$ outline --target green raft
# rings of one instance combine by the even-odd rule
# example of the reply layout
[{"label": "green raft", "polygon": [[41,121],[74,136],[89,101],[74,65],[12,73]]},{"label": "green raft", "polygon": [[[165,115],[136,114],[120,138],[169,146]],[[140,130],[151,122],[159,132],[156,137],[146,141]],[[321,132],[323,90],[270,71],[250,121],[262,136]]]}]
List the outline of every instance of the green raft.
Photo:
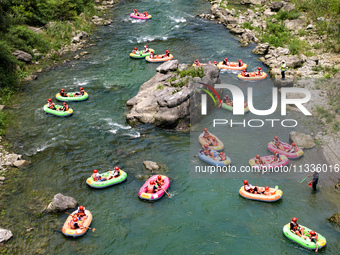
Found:
[{"label": "green raft", "polygon": [[[316,248],[316,243],[303,239],[305,238],[300,237],[292,232],[290,230],[290,222],[283,227],[283,232],[286,237],[291,240],[295,242],[308,249],[312,249],[315,250]],[[319,246],[318,249],[319,249],[323,248],[326,244],[326,238],[320,234],[318,233],[317,232],[318,238],[318,242],[317,242]],[[299,226],[304,228],[304,235],[308,237],[309,237],[311,229],[308,228],[304,226],[301,225]]]},{"label": "green raft", "polygon": [[[224,103],[222,104],[222,108],[226,109],[230,111],[233,111],[233,107],[228,105]],[[249,113],[249,109],[248,106],[244,109],[246,114],[248,111]]]},{"label": "green raft", "polygon": [[[127,178],[127,173],[121,170],[120,169],[120,174],[118,177],[105,181],[94,181],[94,180],[91,175],[86,181],[87,184],[93,188],[104,188],[118,184],[126,180]],[[107,177],[109,176],[109,172],[106,172],[100,175],[103,177]]]},{"label": "green raft", "polygon": [[[73,111],[70,107],[68,111],[61,111],[53,110],[47,107],[47,103],[43,108],[46,113],[52,114],[58,116],[64,117],[69,116],[73,113]],[[62,109],[64,107],[61,105],[56,105],[54,106],[58,109]]]},{"label": "green raft", "polygon": [[131,53],[130,52],[130,56],[131,58],[140,59],[145,58],[145,57],[150,55],[151,51],[155,51],[153,49],[149,49],[149,52],[141,51],[140,50],[137,54]]},{"label": "green raft", "polygon": [[72,96],[77,92],[67,92],[69,93],[65,93],[69,96],[67,97],[62,97],[59,92],[58,94],[57,92],[56,97],[56,99],[60,101],[66,102],[73,101],[83,101],[88,99],[88,97],[89,97],[87,92],[83,93],[85,94],[83,95]]}]

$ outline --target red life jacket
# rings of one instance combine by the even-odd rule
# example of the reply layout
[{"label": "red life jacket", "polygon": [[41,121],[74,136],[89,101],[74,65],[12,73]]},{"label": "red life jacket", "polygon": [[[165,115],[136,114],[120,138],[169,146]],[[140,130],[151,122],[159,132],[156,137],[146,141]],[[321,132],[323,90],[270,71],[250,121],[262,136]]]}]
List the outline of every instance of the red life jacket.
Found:
[{"label": "red life jacket", "polygon": [[94,181],[98,181],[98,179],[96,173],[94,173],[93,172],[92,177],[94,180]]},{"label": "red life jacket", "polygon": [[54,109],[55,108],[54,103],[51,103],[49,108],[52,109]]}]

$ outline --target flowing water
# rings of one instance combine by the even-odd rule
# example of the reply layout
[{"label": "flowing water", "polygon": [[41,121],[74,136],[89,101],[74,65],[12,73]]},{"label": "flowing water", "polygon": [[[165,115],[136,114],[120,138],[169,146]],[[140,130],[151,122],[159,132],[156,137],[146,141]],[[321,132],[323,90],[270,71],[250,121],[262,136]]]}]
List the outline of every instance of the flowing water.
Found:
[{"label": "flowing water", "polygon": [[[198,58],[201,62],[220,61],[225,57],[235,61],[240,58],[249,66],[248,71],[255,70],[259,66],[268,71],[251,51],[254,45],[243,49],[223,25],[200,19],[195,15],[209,11],[210,4],[202,0],[187,1],[183,0],[126,1],[116,6],[109,15],[114,21],[110,26],[98,28],[92,38],[98,38],[97,46],[87,49],[90,54],[78,61],[72,61],[68,64],[42,75],[28,86],[15,100],[16,108],[9,110],[16,120],[8,134],[15,151],[23,155],[31,163],[18,178],[16,190],[8,199],[9,207],[6,213],[12,215],[13,227],[23,232],[28,228],[34,227],[32,234],[18,235],[14,230],[13,251],[17,254],[31,254],[35,252],[50,254],[161,254],[250,254],[292,254],[309,252],[290,241],[282,234],[282,227],[294,216],[298,217],[300,223],[318,231],[327,237],[328,245],[320,252],[326,254],[338,254],[340,249],[338,232],[325,220],[338,209],[338,205],[329,202],[320,181],[320,191],[312,194],[307,185],[298,183],[306,174],[286,176],[272,175],[259,178],[254,173],[246,177],[254,184],[274,186],[278,184],[284,193],[283,199],[275,203],[262,203],[241,198],[237,193],[244,177],[207,179],[190,177],[190,164],[205,164],[192,156],[200,148],[196,139],[190,139],[190,134],[156,128],[151,125],[131,127],[125,121],[126,108],[125,103],[138,92],[140,85],[153,76],[158,65],[128,58],[129,53],[136,46],[141,49],[146,43],[160,55],[167,49],[182,63],[189,63]],[[247,165],[249,159],[258,153],[267,154],[266,145],[278,132],[282,140],[287,141],[291,130],[303,131],[311,120],[302,118],[295,129],[276,128],[239,128],[221,127],[212,131],[225,142],[227,155],[231,157],[234,166]],[[42,203],[34,200],[34,196],[44,195],[50,199],[56,192],[71,196],[92,212],[94,219],[91,226],[97,230],[77,239],[62,236],[61,229],[67,215],[63,213],[56,215],[41,215],[34,212],[28,203]],[[168,175],[172,181],[170,189],[171,198],[165,197],[155,203],[142,202],[138,197],[138,191],[145,181],[137,176],[150,174],[143,166],[143,160],[152,160],[165,166],[162,173]],[[45,114],[42,107],[48,98],[52,98],[62,87],[67,91],[78,90],[82,85],[90,96],[86,102],[68,103],[74,110],[73,117],[61,118]],[[101,190],[90,189],[85,182],[95,168],[103,172],[117,165],[128,173],[128,180],[120,185]],[[244,92],[249,85],[254,88],[259,108],[266,109],[271,100],[272,79],[250,84],[239,81],[234,74],[221,73],[221,81],[239,86]],[[204,120],[205,124],[197,124],[192,128],[198,132],[205,126],[211,127],[213,118],[233,118],[229,111],[217,109]],[[302,159],[294,161],[300,163],[326,163],[317,148],[307,151]],[[131,20],[128,15],[135,7],[139,11],[147,10],[154,17],[147,21]],[[280,118],[278,110],[272,117]],[[246,118],[258,118],[250,114]],[[289,118],[299,118],[293,114]]]}]

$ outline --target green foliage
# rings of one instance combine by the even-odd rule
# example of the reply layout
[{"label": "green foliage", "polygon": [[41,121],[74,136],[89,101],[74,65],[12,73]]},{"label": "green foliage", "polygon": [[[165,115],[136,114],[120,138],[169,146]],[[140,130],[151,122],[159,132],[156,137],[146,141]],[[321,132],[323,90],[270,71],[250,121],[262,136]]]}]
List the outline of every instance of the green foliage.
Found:
[{"label": "green foliage", "polygon": [[277,20],[291,20],[298,19],[301,15],[301,13],[297,10],[293,9],[295,10],[290,11],[286,11],[280,10],[279,11],[276,16]]},{"label": "green foliage", "polygon": [[187,85],[189,81],[189,77],[184,78],[186,79],[180,79],[178,83],[177,81],[177,83],[172,85],[172,87],[180,87],[180,88]]},{"label": "green foliage", "polygon": [[299,36],[306,36],[308,34],[306,30],[302,29],[301,28],[298,32]]},{"label": "green foliage", "polygon": [[161,84],[160,83],[157,87],[157,91],[158,90],[164,89],[164,86]]},{"label": "green foliage", "polygon": [[11,52],[10,49],[6,43],[2,41],[0,41],[0,101],[3,101],[2,97],[9,91],[6,90],[11,90],[15,88],[17,85],[17,81],[16,66],[18,62]]},{"label": "green foliage", "polygon": [[314,49],[321,49],[323,46],[323,44],[321,43],[315,43],[313,46]]},{"label": "green foliage", "polygon": [[307,56],[311,55],[309,53],[310,47],[309,43],[305,42],[306,41],[302,41],[299,39],[293,39],[288,43],[288,47],[290,51],[290,53],[294,55],[299,53],[303,53]]},{"label": "green foliage", "polygon": [[291,37],[290,33],[289,33],[285,27],[284,23],[272,23],[272,22],[268,20],[267,23],[267,32],[262,36],[262,40],[263,42],[267,42],[271,45],[277,47],[282,47],[290,41]]},{"label": "green foliage", "polygon": [[339,132],[340,130],[340,122],[339,121],[335,121],[337,122],[333,123],[332,127],[334,132]]},{"label": "green foliage", "polygon": [[0,136],[4,135],[5,133],[5,129],[7,128],[8,124],[6,117],[6,114],[4,112],[0,111]]},{"label": "green foliage", "polygon": [[246,22],[244,23],[243,24],[243,28],[252,30],[253,28],[250,23]]},{"label": "green foliage", "polygon": [[182,78],[186,76],[197,77],[198,77],[202,78],[204,75],[204,69],[201,67],[190,67],[188,68],[187,68],[181,71],[177,71],[178,75],[179,73],[180,78]]}]

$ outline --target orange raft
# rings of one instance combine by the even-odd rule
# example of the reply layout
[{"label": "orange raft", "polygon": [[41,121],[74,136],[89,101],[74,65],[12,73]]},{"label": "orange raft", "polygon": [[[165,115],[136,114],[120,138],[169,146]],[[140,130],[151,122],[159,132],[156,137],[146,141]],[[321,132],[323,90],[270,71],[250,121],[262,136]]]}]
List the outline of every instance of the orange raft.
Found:
[{"label": "orange raft", "polygon": [[244,80],[254,81],[259,80],[265,79],[267,76],[268,75],[264,72],[262,72],[262,75],[258,75],[257,72],[252,72],[248,73],[250,75],[248,76],[243,76],[242,74],[238,74],[238,78]]},{"label": "orange raft", "polygon": [[173,55],[171,54],[170,53],[169,57],[163,57],[163,55],[154,55],[153,59],[152,57],[151,59],[150,56],[146,56],[145,59],[148,62],[156,63],[165,62],[170,60],[173,59]]},{"label": "orange raft", "polygon": [[236,62],[228,62],[228,65],[223,65],[223,62],[219,62],[217,66],[217,67],[221,69],[234,70],[243,70],[247,68],[247,64],[243,63],[243,65],[241,66]]},{"label": "orange raft", "polygon": [[72,215],[73,215],[78,211],[76,210],[67,218],[64,224],[62,229],[62,233],[66,236],[77,237],[84,235],[87,231],[92,221],[92,215],[90,211],[89,210],[85,210],[85,213],[87,217],[88,218],[83,221],[79,221],[77,222],[83,225],[83,228],[76,229],[72,229],[69,227],[69,223],[72,221],[73,217]]},{"label": "orange raft", "polygon": [[[280,200],[283,194],[283,192],[279,189],[269,188],[269,192],[270,191],[272,195],[255,194],[248,192],[244,190],[244,186],[242,186],[239,191],[239,194],[246,199],[255,200],[266,202],[274,202]],[[264,190],[264,187],[257,187],[261,190]]]}]

